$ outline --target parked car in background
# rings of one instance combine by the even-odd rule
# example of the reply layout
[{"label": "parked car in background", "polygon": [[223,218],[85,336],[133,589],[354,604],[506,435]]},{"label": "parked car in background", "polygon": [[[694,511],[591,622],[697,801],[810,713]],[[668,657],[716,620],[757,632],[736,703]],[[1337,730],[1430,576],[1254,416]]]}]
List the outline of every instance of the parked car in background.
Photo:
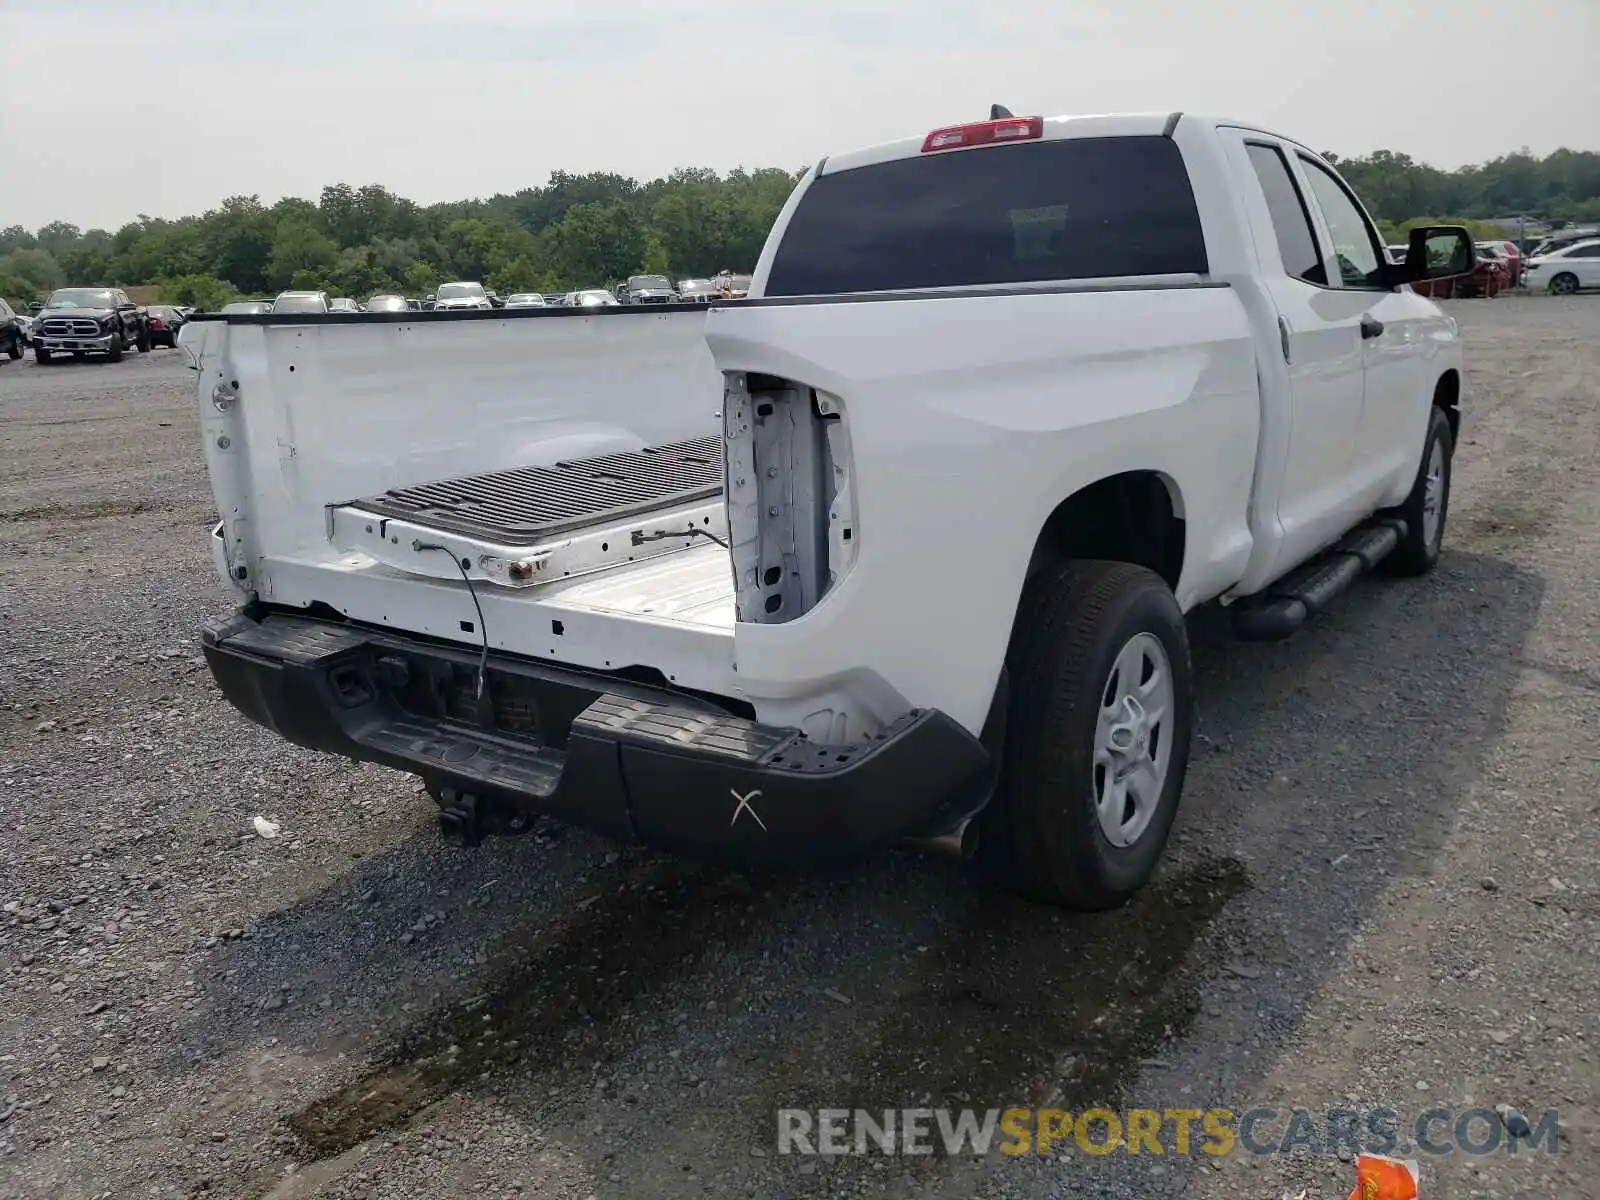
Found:
[{"label": "parked car in background", "polygon": [[678,295],[667,277],[660,275],[635,275],[628,278],[624,284],[619,287],[617,298],[626,304],[660,304],[677,302]]},{"label": "parked car in background", "polygon": [[751,285],[752,277],[748,275],[739,275],[728,272],[723,272],[717,277],[718,293],[720,298],[731,299],[742,298],[746,296]]},{"label": "parked car in background", "polygon": [[1581,290],[1600,288],[1600,238],[1571,244],[1551,252],[1530,257],[1524,265],[1526,285],[1530,288],[1539,288],[1558,295],[1573,294]]},{"label": "parked car in background", "polygon": [[32,340],[36,363],[49,363],[55,353],[70,352],[76,359],[91,354],[105,354],[110,361],[120,361],[126,349],[150,350],[150,341],[147,314],[120,288],[63,288],[51,293],[35,322]]},{"label": "parked car in background", "polygon": [[547,307],[545,295],[538,293],[516,293],[506,297],[505,304],[506,309],[533,308],[542,308]]},{"label": "parked car in background", "polygon": [[150,305],[147,309],[150,340],[152,345],[161,345],[171,348],[176,348],[178,334],[186,319],[182,311],[175,307],[162,305]]},{"label": "parked car in background", "polygon": [[1522,255],[1514,243],[1508,241],[1492,240],[1477,243],[1477,249],[1482,254],[1486,254],[1502,264],[1502,273],[1501,286],[1507,288],[1520,286],[1522,274]]},{"label": "parked car in background", "polygon": [[573,293],[569,303],[577,307],[596,307],[619,306],[619,302],[612,293],[604,289],[586,289]]},{"label": "parked car in background", "polygon": [[711,279],[681,279],[677,287],[680,302],[706,304],[719,297],[717,286]]},{"label": "parked car in background", "polygon": [[1600,239],[1600,227],[1573,227],[1548,235],[1528,250],[1527,258],[1544,257],[1582,242]]},{"label": "parked car in background", "polygon": [[219,310],[222,315],[262,315],[270,313],[273,307],[273,301],[262,299],[232,301],[226,304]]},{"label": "parked car in background", "polygon": [[481,282],[459,281],[440,285],[435,294],[433,309],[438,311],[488,310],[494,306]]},{"label": "parked car in background", "polygon": [[1474,245],[1474,268],[1471,276],[1453,279],[1453,297],[1458,298],[1494,298],[1504,284],[1506,273],[1506,262],[1481,245]]},{"label": "parked car in background", "polygon": [[410,303],[404,297],[390,294],[373,295],[367,302],[365,308],[366,312],[404,312],[409,310]]},{"label": "parked car in background", "polygon": [[272,314],[313,314],[330,312],[329,301],[325,292],[317,291],[287,291],[278,295],[272,303]]},{"label": "parked car in background", "polygon": [[15,313],[4,299],[0,297],[0,353],[13,360],[20,359],[27,341],[26,332],[22,322],[26,319]]},{"label": "parked car in background", "polygon": [[335,313],[358,313],[362,311],[361,307],[352,298],[333,298],[329,302],[328,311]]}]

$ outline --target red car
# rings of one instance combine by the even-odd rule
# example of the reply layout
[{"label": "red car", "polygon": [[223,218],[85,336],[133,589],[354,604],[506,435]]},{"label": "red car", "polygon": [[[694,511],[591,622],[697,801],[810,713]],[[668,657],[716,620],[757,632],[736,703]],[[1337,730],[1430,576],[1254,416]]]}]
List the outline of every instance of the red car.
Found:
[{"label": "red car", "polygon": [[1504,258],[1496,256],[1492,250],[1480,244],[1477,249],[1477,255],[1473,273],[1470,277],[1455,279],[1453,292],[1454,298],[1493,298],[1503,286],[1510,286],[1505,282],[1509,277],[1509,266]]},{"label": "red car", "polygon": [[152,345],[162,345],[175,349],[178,332],[184,323],[183,315],[174,307],[162,305],[147,306],[150,341]]},{"label": "red car", "polygon": [[1516,287],[1521,285],[1523,272],[1521,253],[1514,242],[1496,240],[1476,243],[1480,252],[1486,252],[1502,263],[1503,275],[1501,287]]}]

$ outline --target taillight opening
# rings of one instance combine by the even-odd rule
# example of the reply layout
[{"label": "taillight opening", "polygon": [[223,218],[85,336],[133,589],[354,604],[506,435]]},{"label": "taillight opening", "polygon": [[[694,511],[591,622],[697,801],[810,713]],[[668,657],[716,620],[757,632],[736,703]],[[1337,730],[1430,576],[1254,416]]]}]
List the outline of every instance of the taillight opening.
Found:
[{"label": "taillight opening", "polygon": [[941,128],[928,133],[922,146],[922,152],[926,153],[991,144],[1037,139],[1043,136],[1043,117],[1014,117]]}]

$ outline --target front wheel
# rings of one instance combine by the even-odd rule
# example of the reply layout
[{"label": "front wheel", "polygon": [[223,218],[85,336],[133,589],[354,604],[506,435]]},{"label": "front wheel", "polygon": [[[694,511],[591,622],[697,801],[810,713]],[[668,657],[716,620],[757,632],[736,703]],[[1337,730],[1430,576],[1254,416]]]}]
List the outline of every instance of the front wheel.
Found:
[{"label": "front wheel", "polygon": [[1552,278],[1548,286],[1548,291],[1554,295],[1572,295],[1578,291],[1578,278],[1568,271]]},{"label": "front wheel", "polygon": [[137,349],[141,353],[145,353],[150,352],[153,346],[153,339],[151,333],[146,329],[139,333],[135,344]]},{"label": "front wheel", "polygon": [[1440,555],[1450,496],[1453,452],[1453,437],[1448,419],[1442,409],[1434,405],[1430,410],[1429,424],[1421,461],[1412,489],[1406,500],[1389,514],[1405,519],[1408,531],[1397,547],[1380,565],[1384,574],[1404,577],[1419,576],[1432,570]]},{"label": "front wheel", "polygon": [[124,353],[124,344],[123,335],[120,332],[113,334],[107,350],[108,361],[114,363],[122,361]]},{"label": "front wheel", "polygon": [[1146,568],[1126,563],[1085,560],[1049,567],[1027,586],[1007,661],[1013,683],[999,788],[983,818],[977,854],[997,883],[1033,898],[1086,911],[1108,910],[1127,901],[1151,876],[1163,851],[1176,813],[1187,765],[1194,709],[1186,625],[1176,600],[1163,580]]},{"label": "front wheel", "polygon": [[52,360],[52,355],[50,351],[36,346],[34,350],[34,357],[37,365],[48,365]]},{"label": "front wheel", "polygon": [[9,358],[14,361],[21,359],[23,356],[23,344],[20,336],[13,336],[8,348],[7,353]]}]

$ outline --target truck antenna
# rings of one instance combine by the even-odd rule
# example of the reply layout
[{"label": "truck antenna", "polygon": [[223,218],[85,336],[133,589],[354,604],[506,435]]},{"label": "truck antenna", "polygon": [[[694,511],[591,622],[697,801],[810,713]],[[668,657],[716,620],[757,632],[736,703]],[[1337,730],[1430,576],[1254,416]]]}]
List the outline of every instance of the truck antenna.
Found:
[{"label": "truck antenna", "polygon": [[1009,109],[1002,105],[998,104],[992,104],[990,112],[990,120],[999,120],[1013,117],[1014,115]]}]

